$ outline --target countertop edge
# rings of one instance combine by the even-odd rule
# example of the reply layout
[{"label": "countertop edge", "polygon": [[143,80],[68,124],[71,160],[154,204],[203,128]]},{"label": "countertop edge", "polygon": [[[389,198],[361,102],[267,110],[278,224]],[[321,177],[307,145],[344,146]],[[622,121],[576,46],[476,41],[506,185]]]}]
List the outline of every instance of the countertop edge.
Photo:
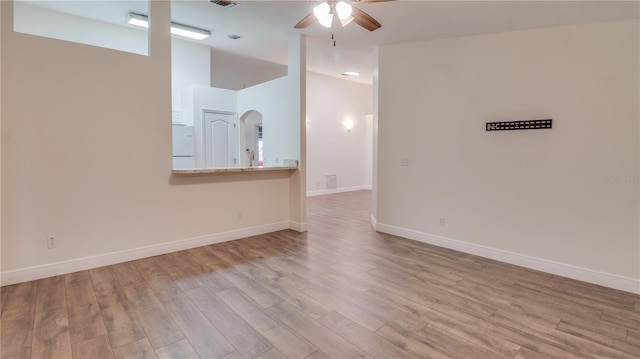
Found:
[{"label": "countertop edge", "polygon": [[279,171],[293,171],[298,170],[297,166],[293,167],[253,167],[231,168],[203,169],[173,169],[171,174],[178,176],[210,175],[228,173],[260,172]]}]

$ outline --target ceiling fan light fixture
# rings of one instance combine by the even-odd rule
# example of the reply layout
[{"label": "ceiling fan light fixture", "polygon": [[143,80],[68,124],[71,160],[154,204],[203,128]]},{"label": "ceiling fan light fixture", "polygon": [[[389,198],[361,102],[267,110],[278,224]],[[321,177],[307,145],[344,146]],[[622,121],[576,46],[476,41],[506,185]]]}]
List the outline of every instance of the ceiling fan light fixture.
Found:
[{"label": "ceiling fan light fixture", "polygon": [[318,19],[318,22],[323,26],[329,28],[332,26],[333,20],[333,14],[328,14],[322,18]]},{"label": "ceiling fan light fixture", "polygon": [[346,20],[351,17],[352,11],[352,6],[344,1],[340,1],[335,4],[335,9],[340,20]]},{"label": "ceiling fan light fixture", "polygon": [[294,29],[305,29],[315,22],[319,22],[322,26],[330,28],[333,26],[334,15],[337,15],[338,19],[343,27],[353,22],[367,30],[372,31],[379,29],[382,25],[370,15],[356,7],[352,6],[349,2],[363,2],[367,3],[392,1],[394,0],[314,0],[319,2],[313,8],[312,12],[304,17],[294,25]]},{"label": "ceiling fan light fixture", "polygon": [[331,11],[331,8],[329,4],[325,2],[324,2],[317,5],[313,8],[313,13],[315,17],[319,20],[326,17],[326,16],[330,15]]},{"label": "ceiling fan light fixture", "polygon": [[331,27],[333,20],[333,15],[331,7],[328,3],[324,2],[319,4],[313,8],[313,13],[316,18],[321,25],[325,27]]}]

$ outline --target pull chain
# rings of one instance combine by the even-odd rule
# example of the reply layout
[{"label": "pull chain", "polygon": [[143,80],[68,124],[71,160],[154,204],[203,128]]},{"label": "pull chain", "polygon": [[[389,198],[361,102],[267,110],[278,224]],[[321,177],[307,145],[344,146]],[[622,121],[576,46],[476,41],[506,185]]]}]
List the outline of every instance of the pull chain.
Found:
[{"label": "pull chain", "polygon": [[334,35],[334,32],[333,32],[336,28],[336,20],[334,16],[331,26],[332,32],[331,39],[333,42],[333,46],[336,47],[336,43]]}]

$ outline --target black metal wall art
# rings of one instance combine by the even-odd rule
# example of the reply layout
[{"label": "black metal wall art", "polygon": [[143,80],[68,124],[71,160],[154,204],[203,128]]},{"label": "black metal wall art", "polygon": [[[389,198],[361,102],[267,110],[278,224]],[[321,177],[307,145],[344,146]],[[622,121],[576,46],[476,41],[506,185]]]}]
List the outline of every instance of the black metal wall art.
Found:
[{"label": "black metal wall art", "polygon": [[543,129],[552,129],[552,119],[544,119],[540,120],[515,121],[499,122],[486,122],[486,131],[493,131],[516,130]]}]

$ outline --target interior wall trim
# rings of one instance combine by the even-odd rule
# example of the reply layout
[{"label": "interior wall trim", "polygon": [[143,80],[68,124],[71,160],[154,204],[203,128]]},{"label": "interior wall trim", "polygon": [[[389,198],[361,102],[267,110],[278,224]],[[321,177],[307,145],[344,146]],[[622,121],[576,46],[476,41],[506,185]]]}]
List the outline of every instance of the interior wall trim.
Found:
[{"label": "interior wall trim", "polygon": [[308,225],[306,222],[302,223],[291,221],[289,223],[289,229],[299,232],[307,232],[308,230]]},{"label": "interior wall trim", "polygon": [[[632,278],[599,271],[525,255],[440,236],[376,222],[374,227],[377,231],[425,243],[487,258],[560,276],[620,290],[640,295],[640,280]],[[372,221],[376,220],[372,216]]]},{"label": "interior wall trim", "polygon": [[308,197],[324,195],[331,194],[347,192],[363,190],[372,190],[372,186],[364,185],[360,185],[362,186],[343,187],[335,189],[327,190],[321,190],[307,191],[306,195]]},{"label": "interior wall trim", "polygon": [[289,229],[291,226],[290,221],[279,222],[196,237],[122,251],[114,252],[36,266],[7,271],[0,273],[0,282],[2,286],[34,280],[115,264],[149,257],[198,247],[248,237]]}]

